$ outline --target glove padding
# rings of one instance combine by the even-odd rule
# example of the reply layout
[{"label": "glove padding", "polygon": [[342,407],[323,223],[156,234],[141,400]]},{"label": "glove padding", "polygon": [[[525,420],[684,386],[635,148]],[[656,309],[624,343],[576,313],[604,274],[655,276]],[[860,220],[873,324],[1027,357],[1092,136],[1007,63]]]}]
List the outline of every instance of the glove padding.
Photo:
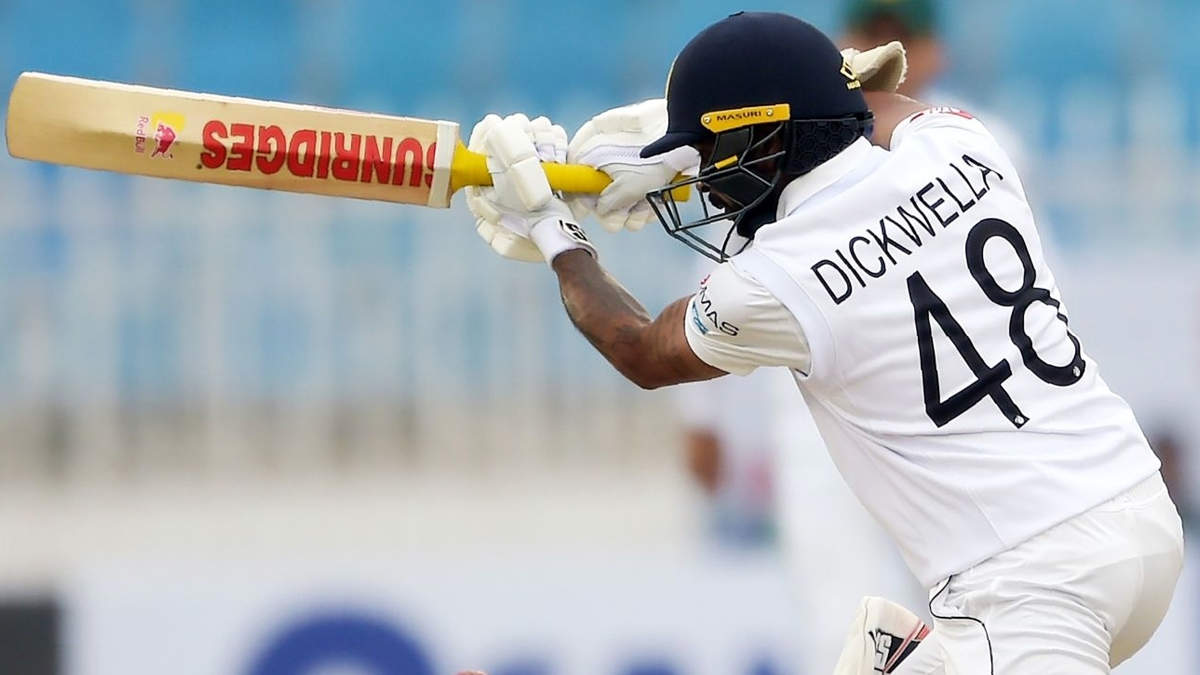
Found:
[{"label": "glove padding", "polygon": [[834,675],[876,675],[880,673],[893,673],[930,634],[930,629],[913,613],[901,606],[886,599],[877,597],[864,597],[860,602],[856,615],[847,634],[843,650],[834,669]]},{"label": "glove padding", "polygon": [[548,261],[559,253],[572,248],[583,248],[594,256],[596,252],[576,225],[567,204],[553,192],[541,166],[541,161],[562,162],[566,157],[567,136],[564,130],[543,117],[531,120],[521,113],[502,118],[489,114],[474,127],[467,148],[485,155],[493,187],[474,186],[466,188],[468,208],[476,217],[477,233],[504,257],[525,261]]},{"label": "glove padding", "polygon": [[576,132],[568,147],[567,162],[582,164],[601,170],[612,178],[612,183],[599,195],[570,195],[567,201],[576,217],[582,220],[589,212],[594,213],[607,231],[616,232],[622,229],[639,230],[655,216],[644,196],[647,192],[661,188],[669,183],[681,172],[696,171],[700,162],[695,150],[687,146],[650,158],[640,158],[639,153],[643,147],[664,134],[668,125],[665,99],[653,99],[609,110],[593,117]]},{"label": "glove padding", "polygon": [[856,73],[864,91],[876,91],[895,92],[904,80],[907,72],[906,54],[903,45],[897,41],[893,41],[862,52],[852,48],[842,49],[841,54],[850,65],[851,69]]}]

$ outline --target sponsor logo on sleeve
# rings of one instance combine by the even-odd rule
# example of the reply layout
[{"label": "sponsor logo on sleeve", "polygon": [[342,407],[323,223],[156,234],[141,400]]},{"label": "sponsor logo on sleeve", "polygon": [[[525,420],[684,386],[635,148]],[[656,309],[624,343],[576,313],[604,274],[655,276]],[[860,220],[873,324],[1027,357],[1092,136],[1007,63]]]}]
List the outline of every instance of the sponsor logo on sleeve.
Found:
[{"label": "sponsor logo on sleeve", "polygon": [[690,304],[690,310],[691,320],[695,328],[699,331],[701,335],[707,335],[710,331],[702,319],[696,303],[696,297],[693,298]]},{"label": "sponsor logo on sleeve", "polygon": [[912,115],[911,120],[916,120],[927,114],[931,115],[940,114],[949,114],[970,120],[975,118],[970,113],[958,108],[947,106],[936,106]]},{"label": "sponsor logo on sleeve", "polygon": [[740,331],[739,327],[729,322],[721,320],[717,311],[708,293],[708,288],[705,284],[701,288],[692,301],[693,312],[702,316],[718,331],[731,337],[737,336]]}]

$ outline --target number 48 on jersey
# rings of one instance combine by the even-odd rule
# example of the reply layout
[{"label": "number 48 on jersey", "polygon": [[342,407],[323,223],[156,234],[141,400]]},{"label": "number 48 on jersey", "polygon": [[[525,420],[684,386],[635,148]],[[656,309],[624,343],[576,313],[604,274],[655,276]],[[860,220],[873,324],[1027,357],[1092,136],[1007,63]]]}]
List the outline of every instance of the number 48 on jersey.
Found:
[{"label": "number 48 on jersey", "polygon": [[[1016,427],[1022,427],[1029,420],[1004,388],[1004,382],[1012,376],[1012,367],[1006,358],[988,366],[960,324],[918,271],[907,278],[908,291],[914,310],[926,413],[938,427],[943,426],[986,398],[990,398],[1004,416]],[[989,218],[978,222],[968,234],[965,253],[967,268],[986,296],[994,303],[1011,310],[1008,329],[1009,337],[1020,353],[1025,366],[1042,381],[1060,387],[1071,386],[1082,378],[1085,366],[1079,341],[1068,329],[1066,334],[1075,349],[1071,362],[1061,366],[1046,362],[1038,353],[1025,327],[1025,316],[1032,303],[1042,303],[1055,309],[1057,318],[1066,326],[1068,319],[1061,311],[1061,303],[1051,295],[1049,290],[1035,286],[1036,271],[1025,240],[1014,226],[1004,220]],[[942,400],[931,327],[931,317],[951,341],[976,379],[964,388]],[[997,237],[1011,245],[1022,265],[1022,281],[1018,288],[1008,291],[999,284],[985,262],[984,249],[988,242]]]}]

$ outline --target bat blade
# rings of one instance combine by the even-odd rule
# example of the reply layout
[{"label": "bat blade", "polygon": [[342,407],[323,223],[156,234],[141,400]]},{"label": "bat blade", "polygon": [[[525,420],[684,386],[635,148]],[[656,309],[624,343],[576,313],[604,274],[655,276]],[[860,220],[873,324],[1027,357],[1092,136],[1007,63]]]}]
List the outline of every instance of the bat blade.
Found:
[{"label": "bat blade", "polygon": [[452,160],[460,145],[458,123],[205,94],[36,73],[21,74],[9,100],[6,133],[9,154],[25,159],[132,174],[239,186],[443,207],[450,205]]},{"label": "bat blade", "polygon": [[[457,123],[218,95],[31,72],[21,73],[10,97],[5,132],[10,155],[24,159],[131,174],[246,187],[386,201],[446,208],[454,191],[468,185],[492,185],[485,157],[462,146]],[[589,166],[543,163],[551,187],[566,192],[599,194],[611,181],[608,175]],[[687,200],[687,188],[678,188],[675,199]]]}]

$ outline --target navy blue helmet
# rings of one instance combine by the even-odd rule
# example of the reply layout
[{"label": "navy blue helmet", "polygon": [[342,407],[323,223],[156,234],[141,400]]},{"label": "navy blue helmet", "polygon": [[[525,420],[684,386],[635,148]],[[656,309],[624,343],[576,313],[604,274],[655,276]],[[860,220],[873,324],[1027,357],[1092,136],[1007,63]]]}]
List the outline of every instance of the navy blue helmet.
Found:
[{"label": "navy blue helmet", "polygon": [[[673,63],[667,85],[668,128],[665,135],[646,146],[640,154],[647,158],[688,144],[702,150],[700,174],[647,195],[668,233],[700,252],[719,261],[738,251],[729,250],[735,231],[743,242],[753,238],[755,230],[774,220],[779,194],[786,183],[833,157],[871,129],[872,120],[857,77],[831,40],[812,25],[784,13],[738,12],[704,29],[684,47]],[[683,223],[670,190],[696,182],[709,196],[707,201],[721,210],[710,214],[706,202],[704,219]],[[720,247],[696,233],[696,228],[725,220],[734,222]]]}]

